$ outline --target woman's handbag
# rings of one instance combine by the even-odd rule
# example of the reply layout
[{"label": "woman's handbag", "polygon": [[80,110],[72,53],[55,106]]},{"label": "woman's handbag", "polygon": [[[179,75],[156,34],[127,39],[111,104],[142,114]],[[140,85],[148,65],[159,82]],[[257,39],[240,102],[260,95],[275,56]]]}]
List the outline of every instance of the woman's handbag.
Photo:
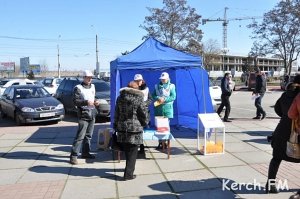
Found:
[{"label": "woman's handbag", "polygon": [[297,124],[297,120],[292,120],[292,125],[290,138],[287,142],[287,147],[286,152],[287,156],[292,158],[299,159],[300,159],[300,145],[298,137],[299,135],[296,128]]}]

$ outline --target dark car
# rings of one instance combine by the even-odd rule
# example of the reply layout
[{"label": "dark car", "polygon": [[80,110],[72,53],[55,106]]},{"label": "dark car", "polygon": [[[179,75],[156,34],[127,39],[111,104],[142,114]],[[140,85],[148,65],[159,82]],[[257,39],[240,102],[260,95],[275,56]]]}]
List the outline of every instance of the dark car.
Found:
[{"label": "dark car", "polygon": [[252,73],[249,73],[248,77],[245,83],[248,88],[248,90],[250,90],[255,89],[256,83],[256,74],[254,72],[250,72]]},{"label": "dark car", "polygon": [[[81,84],[83,80],[79,78],[74,78],[70,77],[68,78],[64,78],[57,89],[55,97],[64,104],[65,110],[68,111],[73,111],[71,112],[77,111],[77,110],[73,102],[73,92],[76,85]],[[95,85],[96,95],[95,97],[100,101],[100,106],[96,109],[98,109],[98,115],[96,116],[103,117],[110,117],[110,83],[99,79],[93,79],[91,83]]]},{"label": "dark car", "polygon": [[286,75],[283,77],[281,77],[280,82],[280,86],[282,90],[286,90],[286,87],[288,83],[293,82],[296,75]]},{"label": "dark car", "polygon": [[38,85],[15,85],[6,88],[0,100],[0,113],[1,117],[8,116],[15,119],[16,123],[19,125],[27,123],[32,123],[50,121],[61,121],[64,117],[65,112],[63,105],[56,99],[49,94],[42,86]]}]

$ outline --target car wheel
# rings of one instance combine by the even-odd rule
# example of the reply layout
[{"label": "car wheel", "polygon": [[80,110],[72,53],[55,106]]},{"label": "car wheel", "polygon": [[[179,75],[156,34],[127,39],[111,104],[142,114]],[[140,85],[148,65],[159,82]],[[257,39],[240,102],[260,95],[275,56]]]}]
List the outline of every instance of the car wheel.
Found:
[{"label": "car wheel", "polygon": [[0,118],[5,118],[6,116],[6,115],[2,110],[1,105],[0,108]]},{"label": "car wheel", "polygon": [[22,120],[21,122],[20,115],[17,113],[15,113],[15,120],[18,126],[22,125]]}]

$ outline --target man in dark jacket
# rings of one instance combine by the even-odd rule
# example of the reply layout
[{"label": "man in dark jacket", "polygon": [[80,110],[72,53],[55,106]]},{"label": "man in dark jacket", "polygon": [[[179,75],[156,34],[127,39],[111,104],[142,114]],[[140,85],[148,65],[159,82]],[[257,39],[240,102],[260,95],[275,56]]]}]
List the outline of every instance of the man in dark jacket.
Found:
[{"label": "man in dark jacket", "polygon": [[139,87],[137,83],[132,80],[127,87],[120,90],[120,94],[117,99],[115,109],[114,122],[113,126],[117,133],[117,139],[125,153],[126,159],[126,165],[124,175],[124,180],[130,180],[135,178],[134,172],[138,150],[138,146],[143,143],[143,127],[147,125],[148,121],[147,118],[147,114],[144,101],[144,96],[143,92],[139,90]]},{"label": "man in dark jacket", "polygon": [[82,153],[81,157],[85,159],[95,159],[95,156],[90,153],[91,147],[90,149],[92,134],[93,134],[95,119],[97,112],[95,106],[99,106],[99,102],[95,98],[95,85],[91,84],[93,75],[90,71],[87,70],[83,72],[83,82],[75,87],[73,95],[73,101],[78,110],[77,114],[78,116],[78,128],[77,133],[72,146],[70,158],[70,163],[75,165],[78,164],[77,158],[81,148],[82,148]]},{"label": "man in dark jacket", "polygon": [[231,108],[229,99],[231,95],[232,91],[230,86],[229,83],[230,77],[230,73],[225,73],[224,76],[221,81],[221,88],[222,92],[221,97],[221,104],[218,109],[217,112],[219,116],[225,105],[225,113],[223,121],[226,122],[232,122],[229,120],[229,116]]},{"label": "man in dark jacket", "polygon": [[255,106],[257,110],[256,111],[256,116],[252,119],[258,119],[262,120],[266,117],[266,113],[263,109],[261,105],[261,102],[264,95],[266,91],[266,78],[262,76],[262,74],[260,70],[258,68],[256,71],[256,84],[254,92],[253,91],[252,95],[255,95]]}]

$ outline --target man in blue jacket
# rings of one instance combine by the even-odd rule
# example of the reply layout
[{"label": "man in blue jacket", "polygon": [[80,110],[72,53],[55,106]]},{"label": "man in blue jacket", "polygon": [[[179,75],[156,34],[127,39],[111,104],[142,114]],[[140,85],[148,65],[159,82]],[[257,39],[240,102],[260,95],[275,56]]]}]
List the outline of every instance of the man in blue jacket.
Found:
[{"label": "man in blue jacket", "polygon": [[229,99],[232,93],[232,92],[231,88],[229,84],[230,78],[230,73],[226,72],[228,73],[225,73],[223,79],[221,81],[221,88],[222,92],[221,97],[221,104],[218,109],[217,112],[219,116],[225,105],[225,113],[223,121],[226,122],[232,122],[229,120],[229,116],[231,108]]}]

